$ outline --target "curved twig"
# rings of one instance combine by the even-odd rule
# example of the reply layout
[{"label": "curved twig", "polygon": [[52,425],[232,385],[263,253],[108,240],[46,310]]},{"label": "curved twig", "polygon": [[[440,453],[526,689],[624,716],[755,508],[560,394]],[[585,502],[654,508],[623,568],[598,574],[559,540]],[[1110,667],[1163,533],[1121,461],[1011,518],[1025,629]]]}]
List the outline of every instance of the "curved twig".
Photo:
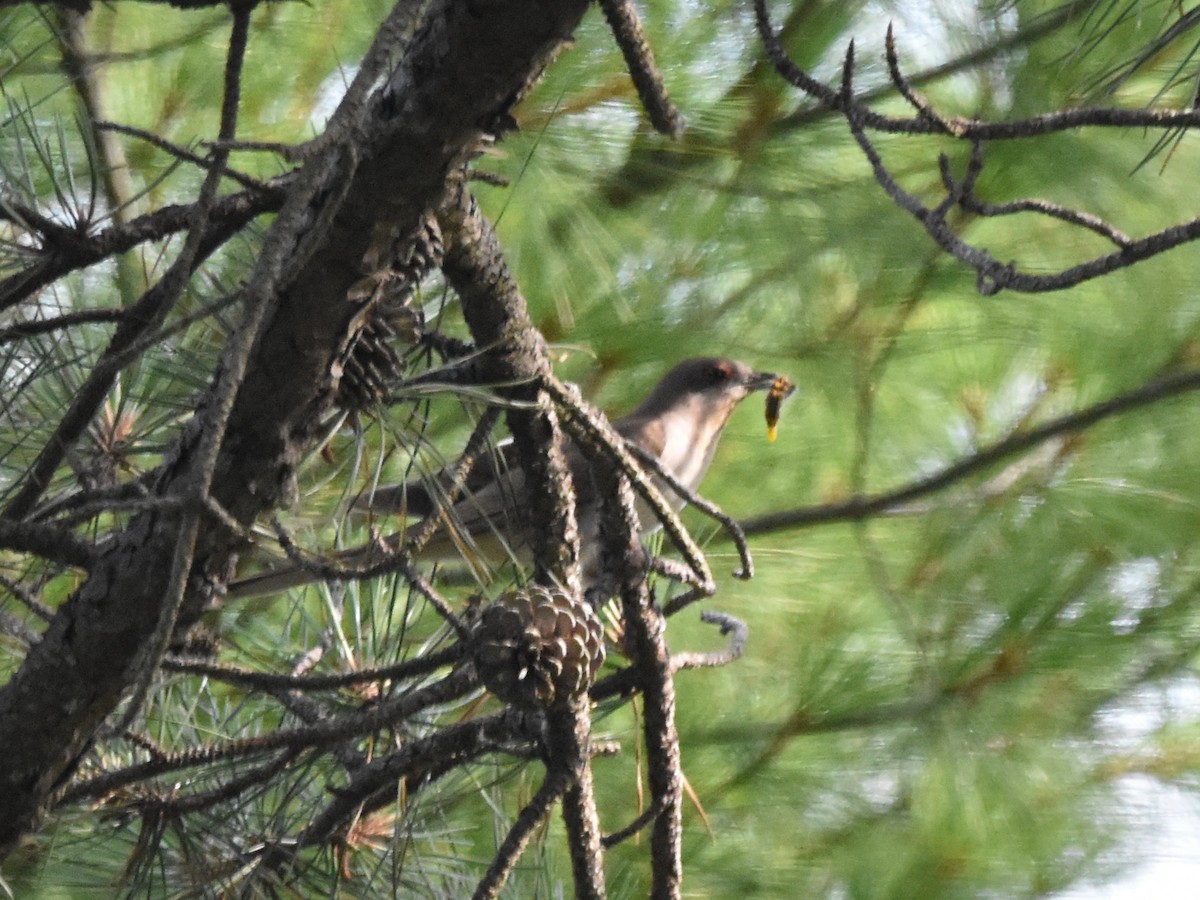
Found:
[{"label": "curved twig", "polygon": [[661,811],[658,804],[653,803],[627,825],[620,829],[604,836],[603,841],[604,848],[611,848],[644,830],[655,818]]},{"label": "curved twig", "polygon": [[704,555],[658,489],[634,460],[626,447],[626,443],[601,414],[581,397],[577,389],[560,381],[551,374],[544,378],[545,388],[563,413],[564,424],[581,446],[596,452],[603,452],[629,481],[631,486],[650,507],[698,580],[710,594],[715,591],[715,584]]},{"label": "curved twig", "polygon": [[748,626],[741,620],[731,615],[717,611],[707,610],[701,613],[701,621],[718,626],[721,634],[730,636],[728,646],[721,650],[709,652],[700,652],[696,651],[674,654],[671,661],[673,673],[686,669],[720,667],[737,660],[743,655],[749,632]]},{"label": "curved twig", "polygon": [[742,567],[732,573],[735,578],[746,581],[754,577],[754,566],[745,535],[737,521],[727,514],[717,505],[690,489],[663,466],[660,460],[633,442],[626,440],[625,445],[632,455],[651,470],[654,475],[661,479],[689,505],[694,507],[720,524],[725,530],[730,540],[735,543]]},{"label": "curved twig", "polygon": [[[190,163],[207,171],[216,167],[215,160],[195,153],[146,129],[109,121],[97,121],[93,126],[99,130],[111,131],[140,139],[185,162]],[[259,192],[271,191],[271,185],[224,165],[221,175],[235,181],[248,190]],[[213,142],[218,150],[228,153],[227,142],[220,140]]]}]

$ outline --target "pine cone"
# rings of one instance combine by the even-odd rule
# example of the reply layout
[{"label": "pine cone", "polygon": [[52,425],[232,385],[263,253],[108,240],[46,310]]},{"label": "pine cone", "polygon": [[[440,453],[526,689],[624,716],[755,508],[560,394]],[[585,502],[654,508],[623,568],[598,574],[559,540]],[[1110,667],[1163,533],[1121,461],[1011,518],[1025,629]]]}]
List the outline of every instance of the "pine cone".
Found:
[{"label": "pine cone", "polygon": [[560,591],[531,586],[523,591],[512,591],[503,595],[483,611],[476,631],[474,657],[482,682],[503,701],[521,706],[547,705],[582,696],[591,684],[604,658],[603,627],[589,605]]},{"label": "pine cone", "polygon": [[335,402],[350,412],[374,409],[387,395],[390,384],[399,378],[404,366],[394,346],[398,341],[412,345],[424,331],[421,313],[411,307],[413,291],[428,272],[441,262],[444,252],[440,228],[435,217],[427,214],[409,240],[402,240],[390,232],[373,235],[372,246],[363,263],[368,273],[348,290],[346,299],[360,308],[348,331],[348,337],[338,352],[331,368],[331,375],[337,390]]},{"label": "pine cone", "polygon": [[404,247],[403,252],[398,251],[393,254],[392,269],[406,282],[411,285],[417,285],[430,270],[441,263],[444,253],[442,234],[436,216],[426,215],[418,226],[417,233],[411,243]]},{"label": "pine cone", "polygon": [[334,372],[339,375],[337,401],[338,405],[350,411],[372,409],[386,396],[389,384],[398,379],[402,368],[401,360],[390,343],[395,333],[387,319],[379,313],[377,305],[359,331],[352,337],[334,365]]}]

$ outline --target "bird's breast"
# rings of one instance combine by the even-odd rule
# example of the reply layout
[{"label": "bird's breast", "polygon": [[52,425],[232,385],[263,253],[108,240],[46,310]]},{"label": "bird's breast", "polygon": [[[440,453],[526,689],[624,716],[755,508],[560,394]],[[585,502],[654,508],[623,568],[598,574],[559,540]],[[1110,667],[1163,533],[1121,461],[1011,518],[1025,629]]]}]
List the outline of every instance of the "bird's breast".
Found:
[{"label": "bird's breast", "polygon": [[683,422],[667,423],[664,445],[660,458],[661,464],[690,490],[696,490],[711,464],[724,422],[714,422],[704,421],[698,426],[690,415]]}]

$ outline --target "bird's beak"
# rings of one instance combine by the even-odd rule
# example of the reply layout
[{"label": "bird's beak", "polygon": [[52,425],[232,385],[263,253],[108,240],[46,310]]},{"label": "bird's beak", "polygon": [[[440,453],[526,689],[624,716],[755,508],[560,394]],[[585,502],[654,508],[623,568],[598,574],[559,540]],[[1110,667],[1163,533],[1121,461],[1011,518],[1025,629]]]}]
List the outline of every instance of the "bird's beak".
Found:
[{"label": "bird's beak", "polygon": [[749,376],[746,383],[746,388],[748,392],[752,392],[770,389],[780,376],[776,373],[764,372],[758,372]]}]

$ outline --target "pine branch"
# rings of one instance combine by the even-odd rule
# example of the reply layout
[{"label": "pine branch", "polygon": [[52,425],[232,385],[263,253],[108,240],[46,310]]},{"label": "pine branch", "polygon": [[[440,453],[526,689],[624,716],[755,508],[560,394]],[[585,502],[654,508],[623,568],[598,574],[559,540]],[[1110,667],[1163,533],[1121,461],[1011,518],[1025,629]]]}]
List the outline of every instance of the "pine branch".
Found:
[{"label": "pine branch", "polygon": [[294,691],[330,691],[374,682],[399,681],[430,674],[443,667],[455,664],[463,655],[463,645],[456,644],[441,650],[391,665],[334,675],[288,675],[258,671],[184,658],[165,658],[161,666],[164,671],[208,677],[254,690],[268,692],[283,690]]},{"label": "pine branch", "polygon": [[[940,248],[977,272],[977,290],[985,297],[1006,289],[1032,293],[1061,290],[1133,265],[1200,238],[1200,218],[1167,227],[1139,239],[1128,238],[1121,230],[1097,217],[1031,198],[1004,204],[987,204],[973,197],[974,182],[982,168],[982,144],[988,141],[1029,139],[1087,127],[1170,131],[1200,125],[1200,110],[1081,108],[1053,112],[1014,121],[994,123],[942,116],[915,92],[900,67],[890,26],[887,37],[888,69],[895,89],[917,113],[911,118],[885,116],[871,110],[853,91],[854,43],[849,44],[842,69],[842,81],[838,90],[824,84],[793,63],[774,32],[764,0],[754,0],[756,24],[762,42],[776,71],[788,82],[844,118],[885,194],[919,223]],[[1022,211],[1039,213],[1080,228],[1102,234],[1118,245],[1118,250],[1048,274],[1022,272],[1015,263],[1002,263],[987,251],[957,236],[947,220],[947,214],[956,207],[993,215]],[[950,175],[945,160],[939,162],[947,195],[932,208],[902,188],[885,164],[867,132],[901,135],[941,135],[972,143],[972,156],[965,179],[958,183]]]},{"label": "pine branch", "polygon": [[470,668],[457,670],[439,681],[363,710],[339,715],[312,725],[269,732],[257,737],[230,740],[171,754],[91,778],[67,787],[55,801],[56,806],[74,804],[159,775],[209,765],[223,760],[249,758],[282,750],[298,751],[333,744],[385,728],[427,709],[457,699],[475,688],[477,680]]},{"label": "pine branch", "polygon": [[1135,389],[1049,421],[1027,431],[1015,433],[931,475],[879,494],[853,497],[842,501],[760,515],[743,521],[742,527],[746,534],[758,534],[844,521],[859,521],[904,507],[909,502],[950,487],[1006,458],[1022,453],[1061,435],[1079,432],[1114,416],[1143,409],[1161,401],[1200,389],[1200,371],[1187,371],[1153,380]]}]

